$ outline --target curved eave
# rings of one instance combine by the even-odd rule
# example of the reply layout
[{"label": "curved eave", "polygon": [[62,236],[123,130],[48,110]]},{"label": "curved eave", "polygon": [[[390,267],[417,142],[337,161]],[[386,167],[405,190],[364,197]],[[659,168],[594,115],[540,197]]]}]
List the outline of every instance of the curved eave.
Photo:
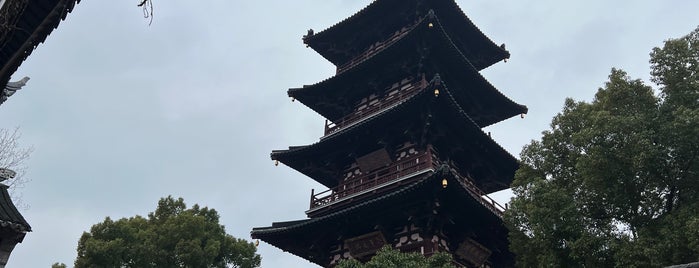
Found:
[{"label": "curved eave", "polygon": [[[288,90],[288,95],[297,100],[329,120],[334,122],[344,116],[349,104],[342,104],[339,100],[345,100],[353,95],[364,96],[359,92],[353,92],[357,89],[346,86],[352,85],[352,81],[360,81],[369,74],[374,75],[378,73],[387,76],[396,71],[391,68],[376,67],[386,65],[379,63],[392,62],[397,62],[405,59],[405,55],[401,53],[422,39],[429,40],[438,40],[430,44],[434,46],[431,52],[437,60],[432,62],[436,69],[441,69],[444,79],[456,88],[457,84],[462,92],[457,92],[457,99],[479,126],[484,127],[488,126],[519,114],[527,113],[527,107],[516,103],[503,94],[484,78],[456,45],[444,29],[438,17],[434,16],[430,19],[424,19],[399,40],[384,48],[352,68],[320,82],[300,88],[293,88]],[[427,27],[429,23],[437,24],[432,28]],[[447,68],[440,68],[444,64]],[[412,55],[419,58],[418,54]],[[352,99],[347,103],[353,103]]]},{"label": "curved eave", "polygon": [[[307,168],[309,162],[314,162],[315,167],[326,166],[321,162],[327,160],[330,154],[346,155],[345,151],[357,144],[347,142],[343,138],[356,136],[366,130],[373,131],[385,131],[381,126],[380,122],[390,122],[399,118],[414,118],[405,113],[421,113],[419,105],[434,98],[433,93],[427,90],[423,90],[402,103],[338,131],[316,143],[310,145],[291,147],[287,150],[277,150],[272,152],[271,159],[280,161],[329,188],[337,186],[337,182],[334,178],[325,176],[315,170]],[[477,179],[476,183],[484,192],[489,193],[508,188],[513,178],[514,171],[519,167],[517,160],[486,134],[480,128],[459,105],[453,94],[446,86],[440,86],[444,92],[430,106],[440,108],[449,108],[445,111],[460,119],[452,123],[457,125],[461,133],[474,139],[457,139],[453,141],[465,144],[476,144],[486,150],[483,151],[484,157],[493,161],[487,165],[493,173],[486,177],[493,179]]]},{"label": "curved eave", "polygon": [[[380,195],[346,208],[317,217],[309,219],[286,222],[278,222],[269,227],[258,227],[252,229],[251,234],[252,239],[260,239],[279,248],[323,266],[327,265],[326,260],[310,259],[312,244],[317,243],[332,243],[338,234],[336,223],[340,221],[355,228],[370,227],[364,222],[350,222],[354,219],[362,219],[358,216],[371,214],[378,210],[383,211],[384,215],[392,210],[386,210],[404,203],[408,200],[425,199],[433,202],[435,198],[446,201],[452,201],[442,206],[450,211],[450,215],[455,216],[460,224],[478,225],[471,227],[478,231],[477,236],[486,241],[495,249],[499,257],[512,257],[507,248],[507,230],[502,223],[501,218],[485,207],[452,177],[447,175],[448,171],[441,168],[434,173],[389,193]],[[448,188],[442,188],[441,183],[442,179],[448,179]]]},{"label": "curved eave", "polygon": [[514,174],[519,167],[519,163],[517,159],[508,152],[498,143],[488,135],[482,131],[457,102],[450,90],[444,85],[446,96],[443,96],[448,99],[447,104],[454,110],[458,111],[461,121],[466,122],[465,125],[478,128],[476,132],[475,128],[467,131],[471,133],[476,133],[477,137],[476,144],[480,145],[483,152],[483,156],[487,157],[493,161],[489,163],[488,167],[493,174],[492,180],[477,180],[476,183],[481,190],[488,194],[509,188],[511,183],[514,178]]},{"label": "curved eave", "polygon": [[31,227],[17,209],[11,199],[9,194],[7,190],[8,186],[0,183],[0,227],[4,228],[8,228],[18,233],[25,233],[31,231]]},{"label": "curved eave", "polygon": [[308,258],[313,255],[310,249],[313,245],[314,241],[331,239],[327,234],[336,231],[328,229],[333,222],[361,212],[383,203],[393,200],[417,190],[431,179],[437,181],[436,176],[429,176],[395,191],[371,199],[341,210],[327,214],[322,216],[309,219],[286,222],[280,222],[274,223],[269,227],[254,227],[250,233],[252,239],[260,239],[273,245],[278,248],[315,263],[321,266],[327,266],[327,260],[316,258]]},{"label": "curved eave", "polygon": [[[456,88],[460,90],[454,90],[458,103],[467,109],[466,111],[473,120],[481,127],[485,127],[496,123],[520,114],[527,114],[528,108],[524,105],[518,104],[505,95],[489,82],[486,78],[481,75],[471,62],[455,44],[452,39],[445,31],[439,19],[435,18],[436,25],[437,23],[436,31],[443,42],[436,43],[438,47],[437,52],[442,53],[437,55],[444,61],[450,61],[452,66],[458,66],[460,69],[448,69],[443,72],[445,81],[452,84],[452,88]],[[480,103],[484,109],[476,109]]]},{"label": "curved eave", "polygon": [[[334,153],[341,151],[340,147],[343,141],[342,138],[347,135],[351,136],[355,133],[364,129],[369,129],[372,124],[377,122],[388,116],[397,114],[411,105],[417,103],[420,95],[427,95],[426,91],[422,91],[392,108],[382,111],[354,124],[339,130],[331,135],[324,137],[319,141],[310,145],[289,147],[289,150],[276,150],[271,153],[272,160],[277,160],[313,179],[329,188],[336,187],[338,182],[334,178],[326,177],[307,169],[303,161],[294,161],[304,159],[319,160],[319,155]],[[322,166],[320,163],[315,166]],[[328,158],[321,157],[323,160]]]},{"label": "curved eave", "polygon": [[[395,199],[407,194],[420,191],[430,183],[437,185],[441,185],[442,179],[448,179],[448,181],[449,189],[473,200],[473,199],[466,189],[460,186],[458,181],[452,177],[447,175],[448,170],[440,168],[429,176],[427,176],[413,183],[386,194],[381,195],[352,206],[314,218],[284,222],[276,222],[268,227],[254,227],[251,232],[252,239],[262,239],[276,235],[281,235],[295,232],[301,234],[308,230],[312,230],[323,223],[347,216],[354,213],[358,210],[368,208],[379,203]],[[479,204],[475,207],[482,207],[484,215],[488,215],[493,221],[500,221],[500,217]]]},{"label": "curved eave", "polygon": [[[6,35],[0,37],[0,79],[0,85],[5,85],[24,60],[31,54],[38,44],[43,43],[47,37],[72,10],[80,0],[66,0],[40,1],[30,0],[22,13],[16,18],[16,23]],[[14,0],[8,0],[4,7],[7,7]]]},{"label": "curved eave", "polygon": [[421,22],[414,25],[412,29],[398,40],[385,47],[379,51],[371,55],[365,60],[359,63],[353,67],[317,83],[310,85],[305,85],[300,88],[290,88],[287,95],[299,101],[330,121],[335,121],[345,115],[344,110],[351,107],[334,106],[325,104],[321,104],[323,97],[328,95],[333,96],[335,100],[339,100],[338,96],[344,99],[348,98],[350,94],[365,97],[361,92],[357,92],[346,87],[348,81],[363,81],[367,79],[367,74],[375,73],[372,67],[379,65],[385,68],[379,68],[386,75],[385,71],[394,72],[391,68],[386,68],[380,63],[390,62],[394,62],[398,59],[405,59],[407,56],[400,52],[404,49],[409,48],[419,39],[419,35],[424,34],[424,27],[419,26],[426,26],[426,19],[422,19]]},{"label": "curved eave", "polygon": [[[418,0],[376,0],[358,12],[342,21],[320,32],[304,37],[303,41],[322,56],[337,66],[341,65],[349,61],[354,56],[338,52],[337,45],[346,44],[348,39],[356,36],[346,33],[359,33],[377,25],[398,25],[402,28],[401,22],[386,22],[386,14],[394,13],[397,6],[412,8],[419,6]],[[412,14],[423,13],[417,16],[425,16],[430,9],[443,16],[456,35],[463,36],[464,42],[459,43],[460,49],[472,51],[470,55],[486,56],[473,62],[479,71],[497,62],[510,57],[510,53],[502,47],[497,45],[482,32],[465,14],[454,0],[434,0],[426,2],[429,6],[423,6],[416,10],[402,10]],[[367,39],[357,45],[363,49],[374,43],[382,40]],[[398,29],[390,29],[394,31]]]}]

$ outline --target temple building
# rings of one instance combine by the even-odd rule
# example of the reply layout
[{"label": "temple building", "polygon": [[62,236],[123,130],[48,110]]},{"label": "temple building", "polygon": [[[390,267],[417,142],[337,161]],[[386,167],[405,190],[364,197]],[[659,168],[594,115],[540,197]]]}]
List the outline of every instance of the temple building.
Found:
[{"label": "temple building", "polygon": [[[40,43],[44,42],[47,37],[67,15],[80,0],[0,0],[0,105],[24,86],[29,79],[25,77],[15,82],[10,82],[11,77],[23,62]],[[16,208],[9,195],[7,185],[0,183],[0,268],[5,267],[12,251],[16,245],[24,240],[26,233],[31,231],[31,227]],[[0,166],[0,182],[15,177],[15,172]]]},{"label": "temple building", "polygon": [[288,94],[327,119],[324,133],[318,142],[271,152],[271,158],[288,166],[326,186],[327,190],[311,193],[307,219],[274,223],[268,227],[253,228],[251,236],[324,267],[332,267],[343,259],[369,260],[381,246],[387,245],[404,252],[418,252],[427,256],[440,252],[450,252],[457,267],[514,267],[514,255],[508,250],[507,230],[502,221],[504,208],[489,198],[488,194],[508,188],[518,167],[517,160],[494,141],[482,128],[527,112],[527,108],[510,100],[486,80],[479,71],[511,56],[503,45],[496,45],[476,27],[453,0],[376,0],[352,16],[323,31],[314,33],[311,29],[302,41],[338,68],[334,76],[318,83],[288,90]]},{"label": "temple building", "polygon": [[[9,194],[7,185],[0,183],[0,268],[4,268],[7,263],[11,253],[17,243],[21,243],[26,235],[26,233],[31,231],[31,227],[19,212],[12,201]],[[14,178],[16,174],[13,170],[2,168],[0,168],[0,182]]]},{"label": "temple building", "polygon": [[49,35],[67,15],[80,0],[0,0],[0,105],[25,85],[29,78],[25,77],[15,82],[9,82],[12,75],[40,43],[44,42]]}]

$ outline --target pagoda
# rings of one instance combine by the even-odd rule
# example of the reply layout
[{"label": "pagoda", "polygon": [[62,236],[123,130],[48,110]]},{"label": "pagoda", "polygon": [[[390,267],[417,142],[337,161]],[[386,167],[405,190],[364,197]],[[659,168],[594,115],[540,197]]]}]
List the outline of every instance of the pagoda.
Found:
[{"label": "pagoda", "polygon": [[332,267],[343,259],[369,260],[384,244],[405,252],[418,252],[427,256],[440,252],[450,252],[457,267],[510,267],[514,265],[514,255],[508,250],[507,231],[502,220],[504,209],[486,195],[508,188],[518,167],[517,160],[494,141],[481,128],[527,112],[527,108],[510,100],[483,78],[479,71],[495,63],[509,58],[509,52],[491,41],[474,25],[453,0],[376,0],[354,15],[323,31],[314,33],[311,29],[302,41],[338,68],[334,76],[318,83],[288,90],[288,95],[326,118],[324,134],[317,143],[273,151],[270,157],[327,186],[327,190],[311,193],[307,219],[274,223],[268,227],[253,228],[251,236],[324,267]]}]

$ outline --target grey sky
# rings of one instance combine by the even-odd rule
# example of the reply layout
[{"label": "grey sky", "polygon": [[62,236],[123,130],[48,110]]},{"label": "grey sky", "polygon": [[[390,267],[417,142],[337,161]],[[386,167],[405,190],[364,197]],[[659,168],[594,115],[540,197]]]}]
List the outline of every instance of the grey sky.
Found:
[{"label": "grey sky", "polygon": [[[270,150],[313,143],[322,135],[323,119],[308,108],[287,98],[285,89],[318,82],[333,75],[334,67],[300,41],[307,29],[323,30],[368,5],[370,0],[182,1],[155,1],[155,19],[150,27],[134,1],[96,1],[83,1],[15,73],[13,81],[27,75],[32,78],[24,88],[0,107],[0,127],[22,126],[23,143],[35,146],[28,176],[32,180],[23,190],[25,203],[31,206],[24,214],[34,230],[16,248],[9,261],[11,267],[47,267],[54,262],[72,264],[79,235],[107,216],[117,218],[144,215],[155,208],[158,198],[169,195],[218,210],[229,234],[248,239],[251,227],[268,226],[271,222],[305,218],[311,188],[322,189],[318,183],[283,165],[275,167],[269,157]],[[699,2],[690,0],[658,1],[613,1],[601,0],[559,1],[547,0],[529,1],[475,0],[457,1],[474,23],[496,43],[506,43],[512,57],[508,62],[496,64],[483,72],[486,78],[510,98],[529,107],[529,114],[524,120],[515,117],[487,129],[500,144],[515,155],[532,139],[537,139],[567,98],[590,100],[614,66],[628,71],[631,77],[649,80],[648,52],[667,38],[683,36],[699,25]],[[259,246],[263,267],[314,267],[311,263],[263,243]],[[500,200],[506,201],[508,194],[499,194]]]}]

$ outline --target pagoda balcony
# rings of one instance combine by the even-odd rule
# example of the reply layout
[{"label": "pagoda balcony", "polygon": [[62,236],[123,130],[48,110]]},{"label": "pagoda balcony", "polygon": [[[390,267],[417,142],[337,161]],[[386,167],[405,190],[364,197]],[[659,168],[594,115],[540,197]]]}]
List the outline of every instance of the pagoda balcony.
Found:
[{"label": "pagoda balcony", "polygon": [[386,93],[382,98],[378,97],[366,100],[358,105],[354,112],[334,122],[330,122],[326,120],[324,135],[321,139],[325,138],[335,133],[364,119],[372,116],[389,109],[397,105],[415,95],[423,89],[427,87],[428,83],[424,77],[412,80],[408,79],[404,79],[400,82],[395,83],[385,91]]},{"label": "pagoda balcony", "polygon": [[[420,175],[428,173],[435,172],[444,162],[439,160],[436,152],[429,145],[427,150],[401,160],[397,161],[390,165],[367,174],[363,174],[359,177],[353,178],[340,184],[339,186],[317,193],[311,192],[310,204],[310,208],[307,212],[308,215],[314,214],[318,211],[338,205],[344,201],[352,200],[362,198],[369,194],[373,195],[386,192],[411,182]],[[469,178],[462,175],[457,169],[450,165],[450,172],[469,194],[498,217],[502,217],[506,207],[502,206],[488,196]]]},{"label": "pagoda balcony", "polygon": [[420,20],[412,25],[406,26],[398,30],[385,40],[377,42],[369,46],[365,51],[351,59],[351,60],[337,67],[336,75],[343,72],[357,65],[366,60],[375,54],[379,52],[388,47],[399,40],[407,34],[417,25],[422,21]]},{"label": "pagoda balcony", "polygon": [[487,208],[496,215],[502,218],[504,212],[507,208],[507,204],[503,206],[491,198],[477,186],[474,184],[473,180],[467,177],[462,176],[453,166],[450,166],[450,170],[452,174],[456,177],[458,181],[468,192],[474,199],[480,202],[483,206]]}]

